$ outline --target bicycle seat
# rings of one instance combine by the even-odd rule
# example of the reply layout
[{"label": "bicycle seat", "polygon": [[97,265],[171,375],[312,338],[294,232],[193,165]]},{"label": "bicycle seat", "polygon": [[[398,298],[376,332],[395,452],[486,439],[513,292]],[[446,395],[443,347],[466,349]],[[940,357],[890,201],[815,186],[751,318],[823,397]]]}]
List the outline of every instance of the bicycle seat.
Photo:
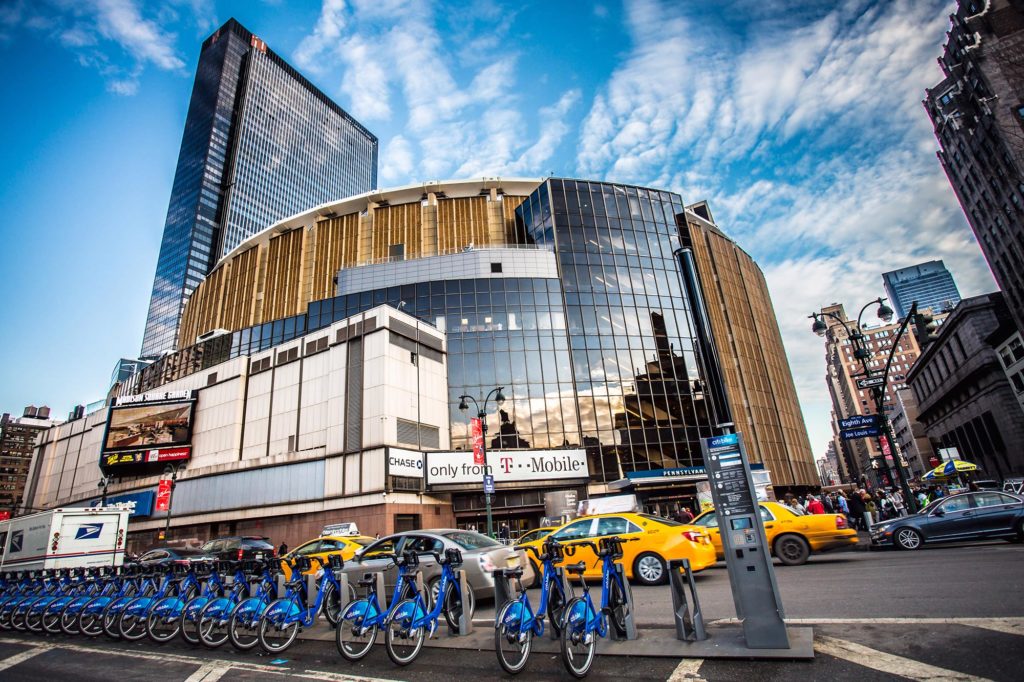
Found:
[{"label": "bicycle seat", "polygon": [[586,568],[586,563],[582,561],[575,564],[567,565],[564,567],[567,572],[571,574],[577,575],[581,575],[585,572]]},{"label": "bicycle seat", "polygon": [[503,576],[507,578],[521,578],[523,574],[523,567],[518,567],[506,568],[502,570]]}]

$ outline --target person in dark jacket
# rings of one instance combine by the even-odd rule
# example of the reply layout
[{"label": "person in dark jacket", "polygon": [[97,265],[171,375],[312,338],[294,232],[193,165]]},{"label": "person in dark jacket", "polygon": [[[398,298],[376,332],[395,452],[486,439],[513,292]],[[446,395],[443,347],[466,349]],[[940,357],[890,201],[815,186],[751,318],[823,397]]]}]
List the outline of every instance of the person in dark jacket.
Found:
[{"label": "person in dark jacket", "polygon": [[855,490],[848,498],[849,513],[855,527],[860,530],[866,530],[864,522],[864,517],[865,507],[861,497]]}]

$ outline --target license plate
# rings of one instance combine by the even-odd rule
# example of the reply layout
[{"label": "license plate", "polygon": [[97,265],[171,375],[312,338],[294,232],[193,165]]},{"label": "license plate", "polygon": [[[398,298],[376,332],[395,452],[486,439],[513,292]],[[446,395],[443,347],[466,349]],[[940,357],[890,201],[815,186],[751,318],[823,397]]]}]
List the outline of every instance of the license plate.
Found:
[{"label": "license plate", "polygon": [[516,568],[520,566],[520,558],[516,553],[506,557],[506,568]]},{"label": "license plate", "polygon": [[264,559],[264,554],[262,553],[256,553],[255,555],[255,559],[259,561]]}]

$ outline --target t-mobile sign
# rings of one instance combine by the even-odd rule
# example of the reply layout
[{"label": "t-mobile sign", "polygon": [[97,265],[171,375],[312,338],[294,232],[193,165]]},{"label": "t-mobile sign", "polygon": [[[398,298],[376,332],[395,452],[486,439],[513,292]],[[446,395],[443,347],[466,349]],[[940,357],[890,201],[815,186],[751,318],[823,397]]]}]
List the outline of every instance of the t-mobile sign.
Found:
[{"label": "t-mobile sign", "polygon": [[441,486],[449,484],[480,483],[485,473],[492,474],[497,485],[504,482],[563,479],[585,479],[590,476],[585,450],[581,449],[570,450],[490,451],[486,452],[487,466],[474,464],[473,451],[427,452],[427,484],[431,486]]}]

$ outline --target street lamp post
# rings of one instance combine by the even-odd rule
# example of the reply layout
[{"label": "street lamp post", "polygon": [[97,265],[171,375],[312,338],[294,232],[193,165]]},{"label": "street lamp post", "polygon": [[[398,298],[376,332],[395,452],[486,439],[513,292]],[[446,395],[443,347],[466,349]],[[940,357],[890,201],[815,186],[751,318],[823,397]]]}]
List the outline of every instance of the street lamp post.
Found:
[{"label": "street lamp post", "polygon": [[[505,402],[505,397],[502,392],[504,387],[498,387],[491,390],[483,400],[482,409],[475,398],[469,395],[459,395],[460,402],[458,407],[461,412],[467,412],[469,408],[467,400],[472,401],[474,406],[477,410],[477,416],[481,421],[482,446],[484,465],[484,474],[485,478],[488,472],[486,456],[486,450],[487,428],[486,419],[488,402],[493,398],[498,408]],[[491,495],[486,490],[485,483],[485,499],[487,522],[487,535],[493,538],[493,524],[491,500]]]},{"label": "street lamp post", "polygon": [[100,480],[97,487],[101,489],[101,507],[106,507],[107,503],[107,489],[110,481],[109,477],[104,475]]},{"label": "street lamp post", "polygon": [[178,473],[187,465],[184,463],[165,465],[164,474],[170,474],[170,490],[168,498],[168,506],[163,536],[165,541],[167,540],[172,513],[173,495],[176,484],[176,480]]},{"label": "street lamp post", "polygon": [[[891,344],[889,353],[880,384],[870,388],[875,403],[876,413],[881,422],[881,433],[878,438],[879,450],[882,455],[881,459],[892,481],[898,480],[908,512],[916,511],[916,500],[910,491],[895,443],[884,403],[890,365],[896,349],[909,321],[916,315],[916,301],[908,313]],[[887,323],[892,320],[894,312],[885,302],[885,298],[881,297],[868,302],[860,311],[855,325],[851,327],[850,321],[842,318],[832,312],[813,313],[808,317],[814,320],[811,331],[824,338],[829,327],[823,318],[828,317],[837,321],[843,326],[854,348],[854,358],[860,361],[863,373],[852,378],[868,378],[873,376],[868,364],[872,354],[865,344],[865,336],[862,325],[862,318],[867,309],[877,303],[878,307],[876,314],[879,319]],[[894,461],[894,466],[890,469],[884,453],[883,438],[887,442]],[[892,476],[894,468],[897,476]]]}]

